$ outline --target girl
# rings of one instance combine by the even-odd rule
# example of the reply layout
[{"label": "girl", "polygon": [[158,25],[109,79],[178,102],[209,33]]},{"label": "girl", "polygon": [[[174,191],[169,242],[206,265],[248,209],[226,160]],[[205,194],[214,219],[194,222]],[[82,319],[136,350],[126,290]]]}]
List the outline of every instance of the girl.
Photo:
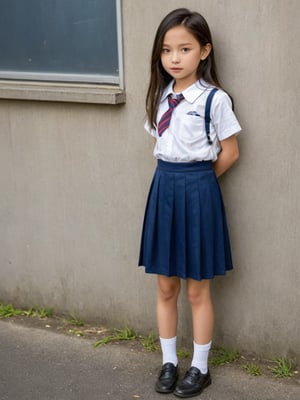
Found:
[{"label": "girl", "polygon": [[[238,159],[239,153],[236,135],[241,129],[232,109],[230,97],[221,88],[217,78],[211,34],[205,19],[198,13],[181,8],[169,13],[159,25],[154,42],[151,64],[151,77],[146,100],[147,120],[145,127],[155,139],[154,156],[159,160],[151,186],[145,213],[140,252],[139,265],[144,266],[147,273],[157,274],[158,287],[157,308],[158,325],[163,358],[161,371],[155,386],[158,393],[171,393],[183,398],[196,396],[212,382],[207,363],[213,332],[213,310],[210,293],[210,280],[216,275],[222,275],[233,268],[232,264],[228,232],[222,199],[217,179]],[[191,307],[193,327],[194,351],[191,366],[182,380],[178,382],[178,361],[176,353],[177,318],[177,302],[180,291],[181,279],[186,280],[188,299]],[[211,103],[211,124],[204,119],[208,96],[214,88],[218,88]]]}]

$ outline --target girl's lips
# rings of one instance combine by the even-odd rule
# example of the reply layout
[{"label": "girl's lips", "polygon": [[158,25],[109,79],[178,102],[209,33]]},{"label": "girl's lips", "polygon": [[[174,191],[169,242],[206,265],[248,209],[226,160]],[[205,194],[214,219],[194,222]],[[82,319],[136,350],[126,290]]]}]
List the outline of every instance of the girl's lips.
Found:
[{"label": "girl's lips", "polygon": [[182,71],[182,68],[171,68],[171,71]]}]

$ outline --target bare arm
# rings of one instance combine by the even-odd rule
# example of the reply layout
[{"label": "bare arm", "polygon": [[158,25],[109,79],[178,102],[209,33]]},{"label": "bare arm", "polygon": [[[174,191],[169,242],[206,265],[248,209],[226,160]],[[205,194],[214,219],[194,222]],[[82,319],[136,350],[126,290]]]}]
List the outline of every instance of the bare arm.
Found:
[{"label": "bare arm", "polygon": [[220,141],[221,149],[222,149],[220,153],[219,154],[217,161],[213,163],[213,168],[218,178],[220,176],[226,171],[238,160],[239,156],[239,151],[237,139],[235,135],[232,136],[222,141]]}]

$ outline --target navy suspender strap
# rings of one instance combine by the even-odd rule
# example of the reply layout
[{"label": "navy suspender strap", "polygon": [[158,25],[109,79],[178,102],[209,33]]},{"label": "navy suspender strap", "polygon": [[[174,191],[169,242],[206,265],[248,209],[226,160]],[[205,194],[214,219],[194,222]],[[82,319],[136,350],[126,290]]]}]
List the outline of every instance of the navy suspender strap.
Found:
[{"label": "navy suspender strap", "polygon": [[211,119],[210,117],[211,105],[213,98],[213,97],[219,88],[215,88],[211,90],[207,98],[205,108],[205,128],[208,141],[210,145],[212,145],[212,141],[210,137],[210,123]]}]

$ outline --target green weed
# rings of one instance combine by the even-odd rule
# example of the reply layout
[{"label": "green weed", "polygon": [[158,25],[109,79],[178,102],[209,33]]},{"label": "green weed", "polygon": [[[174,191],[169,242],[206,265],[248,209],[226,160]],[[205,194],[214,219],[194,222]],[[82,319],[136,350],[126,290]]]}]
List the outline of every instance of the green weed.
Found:
[{"label": "green weed", "polygon": [[255,364],[247,364],[243,366],[243,367],[249,375],[254,376],[261,376],[262,374],[262,372],[261,367]]},{"label": "green weed", "polygon": [[71,315],[69,319],[66,319],[66,322],[72,325],[79,327],[84,326],[84,322],[81,320],[72,315]]},{"label": "green weed", "polygon": [[37,309],[32,308],[28,309],[20,309],[16,308],[11,304],[6,305],[2,304],[0,304],[0,318],[9,318],[17,316],[36,317],[40,318],[44,318],[53,316],[53,310],[45,308]]},{"label": "green weed", "polygon": [[269,369],[277,378],[290,377],[294,374],[292,372],[293,366],[293,362],[287,358],[277,358],[273,361],[277,364],[273,367],[269,367]]},{"label": "green weed", "polygon": [[34,315],[32,316],[35,316],[39,318],[48,318],[52,317],[54,313],[52,309],[45,308],[41,308],[41,309],[34,310]]},{"label": "green weed", "polygon": [[148,351],[152,352],[157,351],[159,347],[157,343],[157,339],[156,335],[152,332],[151,331],[147,337],[142,337],[141,336],[140,341],[145,349]]},{"label": "green weed", "polygon": [[15,316],[24,315],[24,314],[23,310],[14,308],[15,307],[11,304],[6,305],[2,304],[0,304],[0,318],[10,318]]},{"label": "green weed", "polygon": [[212,356],[209,362],[211,365],[218,366],[227,364],[232,363],[235,361],[239,360],[241,356],[240,354],[237,350],[233,349],[228,349],[221,347],[212,350]]},{"label": "green weed", "polygon": [[100,340],[94,343],[94,345],[93,345],[95,348],[112,342],[123,341],[127,341],[136,339],[138,336],[133,330],[127,327],[126,326],[123,330],[115,329],[115,333],[111,335],[107,336]]},{"label": "green weed", "polygon": [[190,352],[186,351],[188,350],[182,349],[177,349],[177,355],[179,358],[183,358],[184,359],[189,357],[190,356]]}]

